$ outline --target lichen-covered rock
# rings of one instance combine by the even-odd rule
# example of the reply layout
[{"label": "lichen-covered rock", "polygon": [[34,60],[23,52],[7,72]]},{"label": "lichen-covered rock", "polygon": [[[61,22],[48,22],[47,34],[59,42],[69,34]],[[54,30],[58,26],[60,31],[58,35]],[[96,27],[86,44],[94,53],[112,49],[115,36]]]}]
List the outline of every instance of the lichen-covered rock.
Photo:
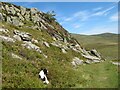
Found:
[{"label": "lichen-covered rock", "polygon": [[62,52],[63,53],[67,53],[65,49],[61,48]]},{"label": "lichen-covered rock", "polygon": [[3,41],[10,42],[15,42],[15,40],[14,39],[9,37],[3,36],[0,35],[0,39]]},{"label": "lichen-covered rock", "polygon": [[73,66],[82,65],[83,64],[83,60],[81,60],[77,57],[74,57],[72,62],[71,62]]},{"label": "lichen-covered rock", "polygon": [[48,43],[47,42],[43,42],[44,45],[49,48],[50,47]]},{"label": "lichen-covered rock", "polygon": [[42,52],[38,46],[34,44],[33,44],[30,42],[28,42],[24,41],[24,44],[21,45],[31,50],[33,49],[34,50],[40,53],[42,53]]},{"label": "lichen-covered rock", "polygon": [[30,38],[31,34],[25,32],[21,32],[17,30],[15,30],[12,32],[16,35],[20,36],[23,41],[31,41],[31,36]]},{"label": "lichen-covered rock", "polygon": [[0,32],[7,33],[9,33],[9,30],[8,29],[0,28]]},{"label": "lichen-covered rock", "polygon": [[24,15],[26,12],[26,8],[25,8],[21,6],[20,7],[21,15]]},{"label": "lichen-covered rock", "polygon": [[20,59],[23,59],[19,56],[13,53],[10,55],[14,58],[22,60]]},{"label": "lichen-covered rock", "polygon": [[21,41],[21,37],[18,35],[14,35],[13,38],[19,41]]}]

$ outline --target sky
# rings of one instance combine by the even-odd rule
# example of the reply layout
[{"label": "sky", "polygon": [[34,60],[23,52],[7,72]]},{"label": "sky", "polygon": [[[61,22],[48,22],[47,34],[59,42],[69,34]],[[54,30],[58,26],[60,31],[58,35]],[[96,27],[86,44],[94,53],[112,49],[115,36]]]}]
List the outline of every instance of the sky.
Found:
[{"label": "sky", "polygon": [[36,8],[41,11],[45,12],[50,11],[55,11],[56,15],[55,17],[60,24],[68,31],[71,33],[82,34],[90,35],[94,34],[107,33],[118,33],[118,3],[112,2],[11,2],[14,4],[22,6],[29,8]]}]

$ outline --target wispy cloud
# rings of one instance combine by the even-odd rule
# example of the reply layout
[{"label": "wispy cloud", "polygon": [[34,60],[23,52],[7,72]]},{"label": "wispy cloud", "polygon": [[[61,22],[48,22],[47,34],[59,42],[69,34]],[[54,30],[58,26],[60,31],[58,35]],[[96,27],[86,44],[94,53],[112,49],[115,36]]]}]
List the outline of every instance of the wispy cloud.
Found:
[{"label": "wispy cloud", "polygon": [[[120,18],[118,17],[118,13],[113,14],[110,18],[110,21],[118,21]],[[120,13],[119,12],[119,14],[120,14]]]},{"label": "wispy cloud", "polygon": [[[109,14],[110,13],[110,9],[111,10],[116,6],[111,6],[113,7],[110,7],[106,9],[103,10],[103,7],[101,7],[95,8],[93,12],[87,10],[79,11],[75,13],[70,17],[64,18],[62,22],[62,24],[67,23],[65,22],[76,20],[74,19],[81,21],[87,21],[89,18],[97,16],[105,16]],[[99,12],[99,10],[100,10],[100,11]]]},{"label": "wispy cloud", "polygon": [[110,7],[104,10],[102,10],[93,14],[92,16],[98,16],[107,15],[109,11],[115,7],[116,6],[111,6],[113,7]]},{"label": "wispy cloud", "polygon": [[94,8],[93,11],[97,11],[103,9],[103,7],[96,7],[98,8]]}]

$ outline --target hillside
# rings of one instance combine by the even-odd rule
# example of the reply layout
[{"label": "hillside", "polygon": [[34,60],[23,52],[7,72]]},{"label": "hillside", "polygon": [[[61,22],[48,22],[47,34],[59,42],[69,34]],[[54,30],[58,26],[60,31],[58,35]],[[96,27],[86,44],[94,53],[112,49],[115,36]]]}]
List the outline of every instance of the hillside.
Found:
[{"label": "hillside", "polygon": [[118,60],[118,35],[117,34],[107,33],[102,33],[104,34],[92,35],[86,35],[72,34],[70,34],[80,42],[78,43],[82,43],[82,45],[86,47],[88,50],[93,48],[97,49],[101,54],[102,52],[102,54],[106,59],[111,60]]},{"label": "hillside", "polygon": [[[28,8],[20,6],[16,6],[16,5],[10,3],[0,2],[0,31],[0,35],[2,50],[1,49],[2,57],[2,88],[77,88],[75,87],[83,88],[96,88],[105,87],[109,88],[114,87],[118,87],[118,82],[117,66],[114,65],[107,61],[104,61],[104,59],[102,56],[102,52],[101,54],[95,49],[89,50],[85,49],[85,46],[80,43],[74,38],[70,35],[70,33],[63,28],[56,20],[54,17],[54,13],[45,13],[41,11],[39,11],[35,8]],[[50,82],[50,84],[46,85],[39,79],[38,74],[39,72],[42,67],[47,68],[49,71],[48,78]]]}]

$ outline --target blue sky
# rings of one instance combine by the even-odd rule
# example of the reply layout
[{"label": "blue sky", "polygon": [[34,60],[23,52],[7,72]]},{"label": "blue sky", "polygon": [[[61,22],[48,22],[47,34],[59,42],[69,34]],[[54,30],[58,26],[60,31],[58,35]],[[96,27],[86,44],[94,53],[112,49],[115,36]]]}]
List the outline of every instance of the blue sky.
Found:
[{"label": "blue sky", "polygon": [[19,5],[30,8],[34,8],[33,7],[44,12],[51,11],[55,11],[57,20],[63,27],[71,33],[84,34],[90,35],[93,34],[97,34],[109,32],[112,33],[118,33],[118,3],[112,2],[11,2],[17,5]]}]

